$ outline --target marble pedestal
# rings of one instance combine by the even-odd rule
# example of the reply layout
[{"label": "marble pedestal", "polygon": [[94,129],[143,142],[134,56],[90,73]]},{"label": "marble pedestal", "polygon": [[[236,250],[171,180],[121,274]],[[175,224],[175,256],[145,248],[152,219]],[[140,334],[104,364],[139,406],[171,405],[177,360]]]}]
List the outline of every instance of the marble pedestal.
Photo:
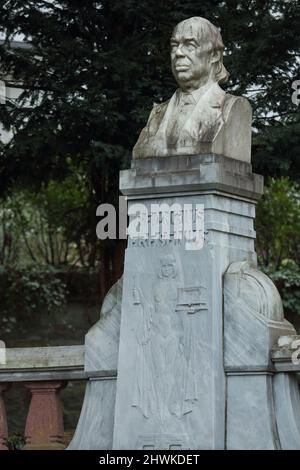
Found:
[{"label": "marble pedestal", "polygon": [[197,250],[187,250],[185,244],[173,238],[153,240],[129,239],[125,260],[115,415],[113,441],[113,449],[225,449],[226,407],[226,380],[224,367],[223,316],[223,276],[230,264],[239,261],[255,262],[253,221],[255,216],[255,203],[262,193],[263,183],[261,177],[252,173],[250,164],[215,155],[189,157],[152,158],[133,161],[131,170],[121,172],[120,189],[128,198],[129,212],[132,204],[139,202],[150,208],[151,204],[200,204],[204,206],[204,242],[202,248]]},{"label": "marble pedestal", "polygon": [[[276,288],[268,278],[257,270],[256,264],[254,220],[256,203],[263,191],[263,177],[253,174],[251,164],[217,155],[201,155],[190,157],[168,157],[133,160],[131,169],[121,172],[120,190],[128,199],[129,213],[134,204],[141,203],[149,209],[154,204],[190,204],[204,208],[203,239],[193,251],[186,242],[175,238],[173,228],[169,239],[129,238],[123,278],[111,290],[104,301],[99,321],[86,335],[85,370],[117,370],[117,380],[89,381],[81,416],[70,449],[141,449],[145,450],[216,449],[271,449],[300,448],[300,402],[295,377],[285,373],[275,374],[271,359],[271,349],[281,335],[295,335],[294,327],[284,320],[281,301]],[[198,214],[193,211],[194,225]],[[146,222],[151,226],[151,215]]]}]

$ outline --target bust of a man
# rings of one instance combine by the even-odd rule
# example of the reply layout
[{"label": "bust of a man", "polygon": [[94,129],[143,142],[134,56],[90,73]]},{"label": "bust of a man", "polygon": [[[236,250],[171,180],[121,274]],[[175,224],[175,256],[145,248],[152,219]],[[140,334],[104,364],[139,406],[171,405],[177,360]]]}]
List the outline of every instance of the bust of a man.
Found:
[{"label": "bust of a man", "polygon": [[251,120],[252,116],[250,104],[245,98],[228,94],[218,85],[227,82],[228,74],[223,64],[223,54],[224,46],[219,29],[207,20],[200,17],[194,17],[183,21],[176,26],[171,36],[171,60],[172,72],[179,87],[168,101],[154,105],[147,123],[141,133],[133,151],[133,158],[161,157],[179,155],[218,154],[236,159],[250,162],[251,154]]}]

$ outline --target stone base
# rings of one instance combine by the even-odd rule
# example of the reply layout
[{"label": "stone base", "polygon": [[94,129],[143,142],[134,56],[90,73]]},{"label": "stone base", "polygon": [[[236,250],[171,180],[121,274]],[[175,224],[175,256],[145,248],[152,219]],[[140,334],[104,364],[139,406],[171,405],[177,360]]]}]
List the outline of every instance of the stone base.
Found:
[{"label": "stone base", "polygon": [[62,442],[64,433],[63,419],[59,394],[62,389],[68,384],[63,381],[45,381],[43,382],[24,382],[25,387],[29,389],[31,393],[31,400],[27,418],[25,431],[26,443],[24,450],[54,449],[53,450],[66,448]]},{"label": "stone base", "polygon": [[[80,420],[70,449],[172,450],[187,449],[267,449],[288,448],[287,442],[296,425],[291,419],[292,410],[298,410],[295,383],[275,375],[271,359],[271,350],[279,336],[294,334],[292,326],[284,320],[280,297],[273,283],[256,269],[255,234],[253,223],[255,216],[255,205],[263,190],[262,176],[252,174],[251,164],[217,155],[147,158],[133,161],[131,169],[121,172],[120,187],[129,202],[129,211],[134,203],[141,203],[149,209],[151,204],[199,204],[204,210],[203,242],[193,251],[175,238],[172,229],[170,239],[128,239],[123,280],[112,288],[104,303],[100,320],[86,337],[86,366],[98,369],[117,369],[117,380],[111,383],[89,382]],[[292,444],[297,449],[298,432]]]},{"label": "stone base", "polygon": [[181,156],[148,158],[133,160],[131,165],[131,169],[120,172],[120,189],[122,193],[130,198],[133,196],[139,197],[140,196],[146,197],[151,194],[154,197],[159,194],[167,196],[167,193],[178,193],[185,195],[192,192],[197,193],[205,191],[217,191],[250,199],[254,201],[258,200],[261,196],[263,192],[263,176],[252,173],[252,167],[250,163],[214,154],[207,155]]},{"label": "stone base", "polygon": [[[294,335],[295,331],[292,325],[284,319],[282,304],[279,293],[271,280],[254,266],[246,262],[241,262],[230,265],[224,277],[224,329],[225,351],[225,367],[227,379],[227,417],[226,448],[230,450],[271,450],[293,448],[300,449],[300,395],[296,388],[292,389],[288,374],[280,374],[286,378],[281,378],[276,374],[271,359],[272,349],[280,336]],[[299,428],[291,440],[291,429],[299,418]],[[290,408],[294,408],[294,417]]]}]

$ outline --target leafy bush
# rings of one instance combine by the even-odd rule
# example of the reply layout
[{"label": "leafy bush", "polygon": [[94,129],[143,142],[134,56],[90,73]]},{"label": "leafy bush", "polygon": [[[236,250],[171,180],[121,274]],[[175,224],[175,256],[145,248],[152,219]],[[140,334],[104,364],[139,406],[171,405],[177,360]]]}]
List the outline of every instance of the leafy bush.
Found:
[{"label": "leafy bush", "polygon": [[0,199],[0,265],[14,265],[18,266],[33,265],[44,265],[61,266],[74,265],[90,267],[95,248],[90,239],[90,233],[96,225],[96,221],[89,221],[90,214],[87,213],[88,199],[88,193],[86,177],[77,171],[70,167],[68,176],[61,182],[51,180],[46,184],[42,184],[38,192],[22,188],[11,188],[11,193],[4,198]]},{"label": "leafy bush", "polygon": [[50,312],[57,308],[61,307],[65,304],[67,292],[66,285],[62,280],[57,277],[55,271],[51,269],[25,268],[20,269],[8,268],[2,268],[0,273],[1,277],[0,286],[0,301],[2,316],[2,322],[7,324],[6,331],[9,331],[9,325],[15,322],[16,318],[25,317],[29,317],[42,311]]},{"label": "leafy bush", "polygon": [[277,179],[270,179],[265,188],[265,192],[257,207],[257,217],[256,221],[257,235],[257,251],[259,263],[273,271],[280,270],[282,266],[291,261],[296,262],[295,266],[300,266],[300,188],[298,184],[285,177]]},{"label": "leafy bush", "polygon": [[285,313],[296,313],[300,315],[300,269],[294,270],[288,268],[283,268],[278,271],[273,272],[268,270],[264,270],[266,274],[270,276],[270,277],[276,285],[280,293],[282,300]]},{"label": "leafy bush", "polygon": [[258,261],[263,271],[270,276],[277,286],[282,298],[285,311],[288,311],[300,314],[300,186],[285,177],[277,179],[270,179],[265,188],[265,192],[263,197],[258,204],[256,224],[257,234],[257,247]]}]

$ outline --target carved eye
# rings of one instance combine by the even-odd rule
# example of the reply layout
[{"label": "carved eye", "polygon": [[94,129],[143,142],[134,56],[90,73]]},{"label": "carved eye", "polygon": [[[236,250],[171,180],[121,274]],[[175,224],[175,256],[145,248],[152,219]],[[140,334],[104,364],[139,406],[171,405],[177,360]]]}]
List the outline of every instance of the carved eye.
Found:
[{"label": "carved eye", "polygon": [[191,51],[195,49],[197,48],[195,47],[197,47],[194,43],[190,42],[185,45],[188,50]]}]

